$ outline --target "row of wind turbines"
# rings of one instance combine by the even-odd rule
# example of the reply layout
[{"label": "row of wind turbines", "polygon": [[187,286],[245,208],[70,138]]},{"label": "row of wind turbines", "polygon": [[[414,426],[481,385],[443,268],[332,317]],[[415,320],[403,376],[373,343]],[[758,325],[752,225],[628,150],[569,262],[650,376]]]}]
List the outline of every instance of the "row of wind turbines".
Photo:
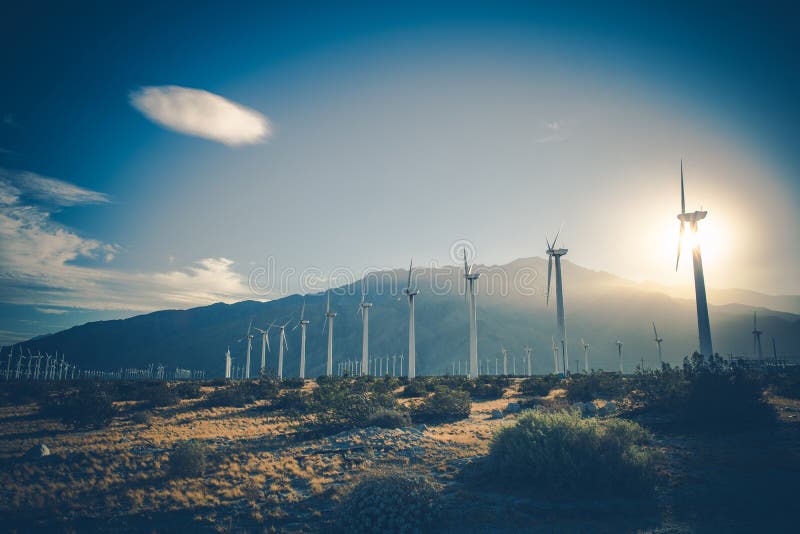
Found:
[{"label": "row of wind turbines", "polygon": [[[568,248],[557,247],[560,230],[551,243],[546,237],[546,253],[548,257],[548,268],[546,302],[549,307],[553,271],[555,266],[556,334],[552,339],[552,347],[554,358],[554,372],[568,374],[569,350],[567,339],[561,258],[568,253]],[[462,249],[464,268],[468,355],[466,367],[467,377],[476,378],[481,372],[478,353],[477,320],[477,282],[480,275],[468,261],[466,250]],[[699,351],[706,357],[713,355],[701,251],[699,242],[695,239],[693,243],[692,252],[698,327]],[[408,281],[403,291],[408,300],[409,307],[407,376],[413,379],[416,375],[416,351],[414,307],[419,290],[412,285],[413,260],[409,267]],[[707,211],[686,212],[683,164],[681,160],[681,211],[677,216],[680,226],[676,271],[679,264],[683,239],[687,230],[693,234],[698,233],[698,223],[706,217]],[[278,378],[284,378],[284,350],[288,349],[286,331],[291,319],[281,324],[273,322],[263,328],[254,329],[262,335],[261,364],[262,372],[266,370],[266,352],[269,348],[269,332],[273,327],[280,331],[278,353]],[[366,301],[366,296],[363,292],[359,306],[362,324],[362,354],[360,364],[348,367],[347,371],[363,375],[370,374],[369,341],[369,312],[373,304]],[[337,315],[330,307],[330,292],[328,290],[323,330],[327,329],[327,343],[326,376],[333,376],[333,324]],[[304,318],[305,300],[298,321],[293,329],[301,328],[299,378],[306,378],[306,332],[309,321]],[[252,321],[245,337],[247,343],[245,367],[243,377],[250,378],[252,341],[253,335]],[[658,346],[659,364],[663,363],[661,345],[663,341],[653,322],[654,340]],[[589,357],[590,345],[581,338],[584,354],[584,371],[589,372]],[[229,347],[225,357],[225,376],[231,379],[232,359]],[[620,373],[624,373],[623,358],[623,341],[617,340]],[[529,358],[533,349],[526,346]],[[339,366],[337,373],[343,372]]]}]

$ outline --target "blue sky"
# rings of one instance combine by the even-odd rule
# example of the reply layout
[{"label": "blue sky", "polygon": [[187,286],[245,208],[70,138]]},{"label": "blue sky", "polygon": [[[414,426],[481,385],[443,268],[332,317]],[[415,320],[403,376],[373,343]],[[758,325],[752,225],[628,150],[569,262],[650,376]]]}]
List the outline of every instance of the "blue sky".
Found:
[{"label": "blue sky", "polygon": [[688,206],[709,209],[704,239],[708,285],[778,293],[800,293],[796,132],[800,124],[798,38],[791,25],[798,15],[790,5],[582,3],[335,3],[271,5],[233,2],[209,6],[126,3],[28,4],[7,9],[0,26],[2,83],[0,89],[0,342],[7,342],[102,318],[256,297],[247,287],[248,274],[273,256],[279,269],[401,267],[413,255],[418,263],[451,263],[449,248],[459,238],[473,241],[479,263],[495,264],[543,253],[544,235],[561,227],[572,262],[635,279],[674,285],[690,284],[688,262],[674,273],[680,158],[686,162]]}]

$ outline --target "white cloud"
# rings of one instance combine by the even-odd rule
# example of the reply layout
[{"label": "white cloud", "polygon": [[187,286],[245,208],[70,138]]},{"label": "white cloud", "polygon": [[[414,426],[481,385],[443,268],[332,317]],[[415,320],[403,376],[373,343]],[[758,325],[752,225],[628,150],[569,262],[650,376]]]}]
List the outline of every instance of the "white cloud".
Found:
[{"label": "white cloud", "polygon": [[260,113],[207,91],[176,86],[148,86],[132,92],[130,96],[131,104],[152,121],[167,128],[186,134],[204,138],[234,146],[264,142],[272,133],[269,119]]},{"label": "white cloud", "polygon": [[[54,221],[47,206],[26,201],[26,190],[0,178],[0,298],[1,302],[38,306],[43,313],[57,313],[58,307],[104,310],[147,311],[170,307],[186,307],[222,301],[231,302],[252,297],[245,280],[233,270],[233,261],[223,258],[208,258],[186,268],[157,273],[132,273],[111,269],[107,265],[120,251],[122,247],[82,236],[77,232]],[[38,188],[62,193],[51,196],[62,204],[82,198],[105,198],[92,196],[102,194],[84,190],[77,198],[70,187]],[[65,182],[56,181],[66,186],[77,187]]]},{"label": "white cloud", "polygon": [[571,124],[569,121],[561,120],[555,120],[553,121],[544,121],[540,127],[541,135],[534,141],[537,143],[542,143],[561,142],[567,140],[571,132]]},{"label": "white cloud", "polygon": [[40,313],[44,314],[53,315],[60,315],[64,314],[69,311],[65,309],[36,307],[34,309]]}]

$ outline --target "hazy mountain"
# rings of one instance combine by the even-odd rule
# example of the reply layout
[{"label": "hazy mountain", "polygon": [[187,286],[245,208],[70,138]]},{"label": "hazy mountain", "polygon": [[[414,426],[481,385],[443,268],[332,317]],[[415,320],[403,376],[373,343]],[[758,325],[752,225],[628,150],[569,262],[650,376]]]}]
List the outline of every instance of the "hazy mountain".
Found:
[{"label": "hazy mountain", "polygon": [[[289,321],[286,376],[298,374],[300,329],[293,331],[304,297],[294,295],[268,302],[245,301],[229,305],[217,304],[186,310],[160,311],[127,319],[89,323],[24,343],[30,350],[61,351],[82,367],[115,368],[159,362],[168,365],[207,369],[211,375],[222,375],[225,348],[229,345],[238,364],[244,361],[245,342],[236,342],[245,335],[250,319],[260,328],[272,321]],[[617,369],[616,339],[624,341],[625,369],[633,369],[644,357],[646,366],[655,366],[657,357],[651,322],[655,321],[662,337],[665,360],[676,363],[696,348],[697,340],[694,300],[675,298],[603,272],[592,271],[566,261],[563,265],[570,366],[582,357],[581,337],[591,344],[591,367]],[[545,305],[546,259],[527,258],[501,266],[476,266],[482,274],[478,287],[478,322],[479,356],[482,360],[498,358],[501,342],[519,359],[527,342],[534,346],[535,372],[550,372],[554,364],[550,341],[555,329],[555,302]],[[421,290],[416,302],[418,373],[437,373],[450,369],[453,359],[466,360],[466,316],[462,272],[454,267],[415,272],[415,285]],[[744,303],[712,306],[710,312],[715,350],[720,353],[752,354],[752,312],[758,309],[765,353],[772,354],[772,337],[776,338],[779,356],[788,358],[789,348],[800,342],[800,315],[753,306],[762,296],[747,291]],[[370,313],[370,352],[379,355],[407,352],[408,305],[400,290],[405,286],[408,271],[396,270],[369,277],[367,299],[375,305]],[[361,296],[360,282],[335,289],[330,301],[337,314],[334,326],[335,361],[361,356],[361,321],[357,311]],[[305,317],[309,320],[307,377],[324,373],[326,338],[322,331],[325,298],[323,294],[306,295]],[[272,351],[267,358],[269,368],[276,368],[277,330],[271,332]],[[259,366],[261,339],[257,333],[253,340],[253,370]]]}]

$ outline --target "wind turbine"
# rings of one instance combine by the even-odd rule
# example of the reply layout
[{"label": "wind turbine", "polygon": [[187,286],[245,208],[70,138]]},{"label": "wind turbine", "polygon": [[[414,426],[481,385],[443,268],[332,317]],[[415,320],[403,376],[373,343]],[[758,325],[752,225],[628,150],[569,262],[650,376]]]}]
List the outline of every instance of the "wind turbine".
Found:
[{"label": "wind turbine", "polygon": [[[409,336],[408,341],[409,345],[408,368],[408,378],[413,379],[416,375],[415,328],[414,298],[419,292],[416,287],[412,287],[412,279],[413,257],[410,262],[408,279],[406,288],[402,291],[408,296],[409,308]],[[401,375],[402,373],[402,362],[403,358],[401,355]]]},{"label": "wind turbine", "polygon": [[527,357],[527,376],[532,376],[532,357],[531,357],[533,350],[533,348],[528,345],[523,349],[526,351]]},{"label": "wind turbine", "polygon": [[698,222],[706,217],[707,211],[686,212],[685,203],[683,166],[681,160],[681,213],[676,216],[680,222],[680,228],[678,248],[676,263],[676,272],[678,268],[685,226],[689,224],[689,230],[695,239],[692,249],[698,328],[700,353],[706,358],[710,358],[713,354],[710,330],[710,325],[706,295],[700,244],[696,237],[698,230]]},{"label": "wind turbine", "polygon": [[581,343],[583,347],[584,351],[584,372],[587,373],[589,372],[589,351],[591,350],[591,346],[585,342],[585,341],[582,337],[581,339]]},{"label": "wind turbine", "polygon": [[362,330],[362,365],[369,360],[369,338],[368,327],[369,311],[372,306],[372,303],[365,302],[366,292],[362,286],[362,296],[361,301],[356,310],[356,315],[359,309],[361,310]]},{"label": "wind turbine", "polygon": [[503,375],[508,375],[507,362],[508,353],[508,349],[505,349],[503,345],[501,343],[501,352],[503,355]]},{"label": "wind turbine", "polygon": [[229,347],[228,348],[225,354],[225,378],[230,380],[231,376],[231,368],[232,362],[231,355]]},{"label": "wind turbine", "polygon": [[657,344],[658,350],[658,355],[659,367],[663,366],[662,350],[661,343],[663,342],[663,338],[660,338],[657,332],[656,326],[653,321],[654,340]]},{"label": "wind turbine", "polygon": [[267,350],[270,350],[268,334],[270,329],[274,326],[274,321],[267,326],[266,330],[262,329],[256,327],[255,330],[261,333],[262,337],[261,358],[261,363],[260,372],[263,374],[266,370],[266,354]]},{"label": "wind turbine", "polygon": [[252,340],[253,336],[251,332],[252,330],[252,319],[249,324],[247,333],[246,337],[240,339],[237,341],[241,341],[247,339],[246,359],[245,368],[244,378],[249,380],[250,376],[251,358],[251,354]]},{"label": "wind turbine", "polygon": [[553,354],[554,358],[554,374],[559,374],[559,368],[558,357],[559,349],[555,341],[554,336],[551,336]]},{"label": "wind turbine", "polygon": [[284,353],[284,349],[288,350],[288,344],[286,340],[285,328],[289,323],[292,320],[290,319],[283,324],[279,326],[280,333],[279,338],[279,345],[278,368],[278,378],[281,379],[283,378],[283,369]]},{"label": "wind turbine", "polygon": [[549,307],[549,302],[553,261],[555,257],[556,281],[556,300],[557,308],[556,312],[558,333],[560,337],[562,345],[562,357],[564,364],[564,374],[567,375],[567,364],[568,360],[567,343],[564,311],[561,257],[567,254],[568,249],[563,248],[555,249],[560,230],[558,231],[552,244],[546,238],[548,259],[547,303]]},{"label": "wind turbine", "polygon": [[467,299],[468,321],[469,349],[469,378],[477,378],[479,373],[478,366],[477,327],[476,286],[476,282],[480,275],[473,272],[474,264],[468,265],[467,260],[466,249],[462,249],[463,255],[465,275],[464,275],[467,285],[465,288],[465,295]]},{"label": "wind turbine", "polygon": [[305,379],[306,357],[306,329],[310,321],[304,319],[305,300],[304,298],[301,310],[300,317],[298,323],[293,329],[294,330],[299,326],[301,329],[300,364],[299,375],[300,379]]},{"label": "wind turbine", "polygon": [[757,328],[757,317],[756,312],[754,312],[753,329],[752,333],[754,337],[753,342],[754,352],[757,356],[759,361],[763,360],[763,356],[761,340],[761,336],[763,332]]},{"label": "wind turbine", "polygon": [[331,312],[330,307],[330,288],[327,293],[325,320],[323,327],[323,333],[327,326],[328,332],[327,359],[326,366],[326,375],[331,377],[332,373],[333,351],[333,319],[337,316],[337,312]]},{"label": "wind turbine", "polygon": [[619,371],[621,375],[622,375],[624,371],[623,368],[623,359],[622,352],[623,342],[622,342],[618,340],[615,342],[618,348],[619,358]]}]

